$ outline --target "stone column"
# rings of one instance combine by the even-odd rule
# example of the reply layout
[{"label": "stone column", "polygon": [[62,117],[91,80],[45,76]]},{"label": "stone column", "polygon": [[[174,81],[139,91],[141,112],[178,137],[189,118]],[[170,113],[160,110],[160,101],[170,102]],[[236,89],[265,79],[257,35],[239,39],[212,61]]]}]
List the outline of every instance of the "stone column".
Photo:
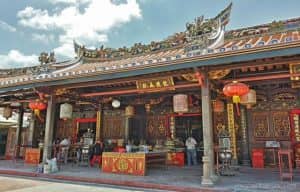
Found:
[{"label": "stone column", "polygon": [[241,125],[242,143],[242,149],[241,147],[242,153],[242,164],[247,166],[250,165],[250,160],[248,144],[248,138],[247,121],[247,113],[244,107],[241,107],[240,116],[241,114]]},{"label": "stone column", "polygon": [[47,158],[49,159],[51,155],[52,144],[53,136],[54,121],[55,109],[55,99],[53,95],[49,98],[48,103],[46,116],[45,133],[44,141],[43,158],[43,163],[45,163]]},{"label": "stone column", "polygon": [[20,155],[20,148],[16,146],[20,146],[21,142],[21,136],[23,124],[23,120],[24,110],[22,104],[19,109],[18,119],[16,132],[15,143],[15,147],[17,147],[16,150],[15,155],[16,153],[16,157],[19,157]]},{"label": "stone column", "polygon": [[127,143],[129,139],[129,125],[130,117],[129,116],[125,116],[125,143]]},{"label": "stone column", "polygon": [[32,147],[33,143],[34,132],[35,126],[35,120],[34,115],[32,112],[31,117],[29,127],[28,144],[29,145],[31,145]]},{"label": "stone column", "polygon": [[204,82],[201,88],[202,108],[202,113],[203,135],[204,151],[203,162],[203,170],[202,185],[213,185],[214,177],[215,177],[214,170],[214,156],[213,139],[213,135],[212,114],[211,104],[210,91],[210,83],[208,78],[207,73],[202,73],[203,77],[203,82]]}]

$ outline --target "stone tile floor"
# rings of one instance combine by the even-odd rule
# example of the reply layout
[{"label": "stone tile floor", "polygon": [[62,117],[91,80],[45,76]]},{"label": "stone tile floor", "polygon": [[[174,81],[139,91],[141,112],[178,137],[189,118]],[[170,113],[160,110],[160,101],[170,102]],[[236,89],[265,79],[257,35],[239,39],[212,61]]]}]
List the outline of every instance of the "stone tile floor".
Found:
[{"label": "stone tile floor", "polygon": [[[56,173],[52,173],[53,175],[82,177],[87,178],[95,178],[108,179],[120,181],[131,181],[148,183],[161,184],[199,188],[201,185],[202,166],[182,167],[184,168],[176,167],[168,167],[167,169],[163,169],[160,167],[156,167],[150,168],[146,176],[139,176],[123,175],[104,173],[98,167],[83,167],[69,164],[67,165],[63,165],[61,170]],[[237,192],[267,191],[274,192],[278,191],[285,192],[293,192],[300,191],[300,170],[294,170],[294,178],[292,183],[288,180],[282,182],[279,177],[279,170],[275,168],[257,169],[253,169],[249,167],[242,167],[236,172],[235,176],[219,176],[216,185],[211,188],[214,189],[219,189]],[[13,170],[27,172],[36,172],[36,166],[28,165],[24,164],[21,160],[15,163],[11,161],[0,160],[0,170]]]}]

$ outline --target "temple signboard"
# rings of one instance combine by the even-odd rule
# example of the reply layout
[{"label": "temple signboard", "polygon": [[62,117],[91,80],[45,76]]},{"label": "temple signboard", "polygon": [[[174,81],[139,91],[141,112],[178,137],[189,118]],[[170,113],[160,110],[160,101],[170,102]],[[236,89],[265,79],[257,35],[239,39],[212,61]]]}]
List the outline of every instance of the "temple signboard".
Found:
[{"label": "temple signboard", "polygon": [[172,77],[163,77],[159,78],[151,79],[142,80],[138,80],[136,83],[137,89],[142,92],[154,92],[168,89],[171,90],[175,90],[174,86],[174,82]]},{"label": "temple signboard", "polygon": [[175,113],[177,112],[179,113],[188,112],[188,95],[184,94],[177,94],[173,96],[173,109]]}]

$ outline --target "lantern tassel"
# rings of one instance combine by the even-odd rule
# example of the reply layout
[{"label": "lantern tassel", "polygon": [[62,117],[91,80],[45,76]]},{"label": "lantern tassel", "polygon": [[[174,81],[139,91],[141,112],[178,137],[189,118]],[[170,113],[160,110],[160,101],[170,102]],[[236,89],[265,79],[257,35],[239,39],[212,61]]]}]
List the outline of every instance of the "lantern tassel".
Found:
[{"label": "lantern tassel", "polygon": [[34,113],[36,116],[37,118],[38,116],[38,119],[42,122],[44,122],[43,118],[41,117],[40,110],[36,109],[35,108]]},{"label": "lantern tassel", "polygon": [[236,106],[237,115],[240,116],[239,104],[237,102],[235,106]]},{"label": "lantern tassel", "polygon": [[236,107],[237,115],[240,116],[240,112],[238,103],[240,102],[240,97],[236,95],[234,95],[233,98],[233,103],[237,104],[236,105]]}]

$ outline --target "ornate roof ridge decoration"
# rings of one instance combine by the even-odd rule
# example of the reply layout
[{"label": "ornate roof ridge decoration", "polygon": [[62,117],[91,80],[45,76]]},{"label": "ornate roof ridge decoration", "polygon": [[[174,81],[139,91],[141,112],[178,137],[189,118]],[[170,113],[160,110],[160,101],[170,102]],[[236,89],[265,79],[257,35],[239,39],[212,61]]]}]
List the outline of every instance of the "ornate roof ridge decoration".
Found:
[{"label": "ornate roof ridge decoration", "polygon": [[0,78],[12,77],[16,76],[29,75],[38,75],[44,73],[49,73],[59,69],[65,68],[79,62],[80,58],[73,60],[66,61],[60,62],[56,62],[54,52],[51,52],[48,56],[48,53],[44,52],[42,52],[39,57],[40,65],[38,65],[27,67],[16,68],[4,69],[0,69]]},{"label": "ornate roof ridge decoration", "polygon": [[300,17],[296,17],[298,18],[295,18],[284,20],[275,21],[275,20],[269,23],[253,26],[238,29],[227,31],[225,34],[225,39],[228,40],[243,38],[251,37],[256,35],[269,34],[274,34],[280,32],[291,31],[296,29],[300,29]]},{"label": "ornate roof ridge decoration", "polygon": [[198,17],[191,23],[186,23],[186,31],[176,33],[161,41],[153,41],[149,44],[136,43],[132,46],[128,48],[125,46],[117,49],[111,48],[104,48],[103,44],[100,48],[93,49],[89,49],[82,45],[74,41],[74,49],[77,56],[89,59],[96,59],[99,61],[103,61],[123,59],[141,55],[146,54],[154,53],[171,49],[176,49],[184,47],[186,52],[207,48],[213,48],[218,45],[223,43],[224,32],[225,26],[229,21],[230,12],[231,12],[232,3],[231,3],[215,17],[210,19],[205,19],[204,21],[204,16]]}]

